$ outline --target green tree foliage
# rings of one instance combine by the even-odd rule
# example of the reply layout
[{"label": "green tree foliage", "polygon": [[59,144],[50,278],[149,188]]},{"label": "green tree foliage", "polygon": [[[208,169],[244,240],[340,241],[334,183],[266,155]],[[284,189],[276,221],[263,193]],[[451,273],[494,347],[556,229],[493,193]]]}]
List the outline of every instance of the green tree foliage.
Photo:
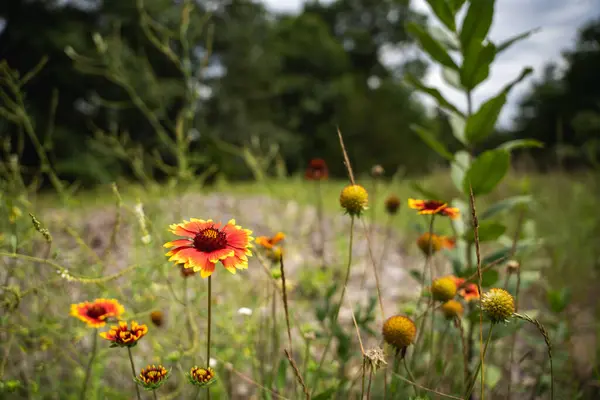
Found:
[{"label": "green tree foliage", "polygon": [[[425,74],[425,62],[404,51],[414,43],[405,28],[405,21],[425,22],[423,16],[413,13],[407,1],[338,0],[329,3],[309,2],[298,15],[273,15],[260,2],[237,0],[217,5],[194,1],[194,10],[186,14],[185,3],[168,0],[111,0],[95,3],[14,0],[0,4],[0,17],[8,21],[0,36],[1,56],[13,70],[28,71],[45,55],[50,59],[40,75],[23,87],[28,111],[35,122],[37,135],[42,137],[54,121],[51,139],[45,142],[53,165],[62,179],[92,184],[109,181],[122,174],[146,181],[173,173],[199,174],[215,165],[229,177],[250,177],[248,148],[270,154],[278,149],[290,171],[300,170],[311,157],[322,157],[330,162],[334,174],[344,175],[335,131],[340,126],[359,171],[379,162],[390,172],[402,167],[409,172],[424,172],[431,163],[444,160],[426,147],[408,127],[414,124],[427,127],[440,139],[445,124],[440,118],[429,119],[410,89],[401,82],[406,70],[419,78]],[[394,65],[382,62],[382,53],[391,49],[404,56]],[[25,164],[39,164],[36,153],[27,144],[23,157]],[[19,128],[5,121],[2,129],[16,139]],[[188,28],[184,42],[178,35],[185,18]],[[181,149],[192,152],[189,158],[181,158]]]},{"label": "green tree foliage", "polygon": [[[541,155],[545,154],[548,162],[556,162],[555,151],[560,156],[572,155],[572,160],[578,163],[582,161],[597,164],[600,152],[600,82],[597,75],[600,70],[600,19],[585,24],[581,29],[575,47],[562,53],[567,64],[563,74],[559,73],[556,66],[551,64],[547,66],[541,79],[533,84],[532,90],[522,100],[514,134],[517,138],[530,137],[546,143],[545,150],[536,150],[536,154]],[[552,153],[542,153],[548,150]]]}]

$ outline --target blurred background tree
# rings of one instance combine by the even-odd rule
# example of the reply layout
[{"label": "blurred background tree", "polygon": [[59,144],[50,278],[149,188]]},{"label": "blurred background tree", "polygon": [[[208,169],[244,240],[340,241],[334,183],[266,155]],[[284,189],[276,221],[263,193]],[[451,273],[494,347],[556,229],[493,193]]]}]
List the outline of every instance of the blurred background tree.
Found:
[{"label": "blurred background tree", "polygon": [[[12,68],[25,73],[47,55],[48,61],[41,73],[24,88],[27,110],[36,124],[36,134],[45,145],[60,178],[88,185],[108,182],[122,175],[135,179],[160,179],[179,161],[167,150],[157,130],[175,130],[179,111],[188,103],[193,114],[184,130],[198,174],[215,164],[228,178],[243,179],[252,176],[238,150],[253,145],[267,151],[276,144],[288,171],[300,171],[311,157],[327,158],[334,175],[344,176],[335,130],[337,125],[344,132],[349,152],[358,170],[365,170],[379,163],[390,173],[399,168],[409,174],[422,173],[445,161],[430,151],[408,127],[414,123],[435,128],[439,139],[451,148],[459,145],[452,137],[447,117],[440,111],[431,113],[402,81],[405,69],[424,77],[427,63],[420,58],[404,28],[406,21],[426,18],[411,9],[409,0],[338,0],[331,2],[309,1],[297,15],[276,15],[256,1],[234,0],[227,2],[197,1],[189,17],[188,43],[190,56],[181,68],[150,40],[142,22],[163,26],[177,33],[186,1],[164,0],[109,0],[101,1],[15,0],[0,2],[0,18],[6,22],[0,33],[0,57]],[[565,72],[549,65],[543,78],[536,82],[521,102],[514,130],[500,134],[534,138],[546,143],[546,147],[533,153],[538,161],[555,162],[557,155],[573,164],[597,164],[600,151],[600,84],[596,76],[600,66],[600,20],[585,24],[573,49],[565,51]],[[20,128],[2,119],[0,127],[3,138],[18,139]],[[34,167],[40,162],[28,141],[24,143],[23,163]],[[99,69],[82,68],[64,50],[70,49]],[[179,55],[186,51],[184,43],[168,41],[169,48]],[[396,62],[383,62],[382,53],[394,51]],[[103,73],[111,69],[121,77],[121,83]],[[138,160],[137,166],[130,163],[133,154]],[[148,15],[143,19],[140,4]],[[194,74],[185,77],[186,68]]]}]

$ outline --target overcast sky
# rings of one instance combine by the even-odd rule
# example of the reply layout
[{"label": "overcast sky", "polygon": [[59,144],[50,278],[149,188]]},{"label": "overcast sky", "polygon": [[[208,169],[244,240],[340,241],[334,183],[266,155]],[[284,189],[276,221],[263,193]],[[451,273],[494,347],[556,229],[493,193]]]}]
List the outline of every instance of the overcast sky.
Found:
[{"label": "overcast sky", "polygon": [[[492,40],[498,42],[514,35],[541,26],[541,31],[501,54],[496,61],[488,81],[477,90],[474,95],[476,105],[494,94],[506,83],[518,75],[524,65],[532,66],[535,71],[533,77],[539,77],[545,63],[551,60],[561,62],[560,51],[574,44],[578,28],[589,19],[600,16],[600,0],[496,0],[496,11],[490,34]],[[430,67],[426,80],[428,84],[440,88],[443,94],[457,105],[464,107],[465,103],[461,94],[443,83],[439,69]],[[509,103],[501,116],[502,125],[509,125],[515,112],[516,102],[528,87],[530,78],[513,89],[509,98]],[[296,12],[301,9],[303,0],[263,0],[271,10],[282,12]],[[412,0],[413,7],[429,14],[429,8],[425,0]]]}]

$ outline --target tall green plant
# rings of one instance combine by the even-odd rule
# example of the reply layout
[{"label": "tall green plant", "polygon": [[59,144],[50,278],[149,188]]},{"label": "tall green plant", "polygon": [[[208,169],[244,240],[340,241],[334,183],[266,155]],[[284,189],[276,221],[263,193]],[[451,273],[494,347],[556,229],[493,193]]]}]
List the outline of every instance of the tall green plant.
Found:
[{"label": "tall green plant", "polygon": [[[489,39],[489,31],[493,20],[495,0],[426,0],[439,25],[426,27],[411,22],[407,26],[408,32],[414,36],[423,51],[441,68],[444,81],[464,95],[467,109],[462,109],[444,96],[438,88],[428,86],[408,73],[405,80],[417,90],[434,98],[440,108],[448,114],[455,138],[462,144],[462,148],[453,153],[429,130],[421,126],[412,125],[412,130],[436,152],[451,163],[451,179],[461,196],[453,201],[462,211],[462,218],[452,224],[458,239],[452,262],[456,276],[476,280],[480,294],[486,287],[494,286],[500,277],[497,268],[502,262],[514,257],[518,251],[535,244],[534,240],[520,241],[520,231],[526,217],[527,205],[532,197],[524,195],[508,198],[491,205],[482,213],[477,214],[475,199],[493,192],[509,172],[511,163],[511,153],[514,149],[528,147],[540,147],[541,143],[534,140],[509,140],[495,147],[481,152],[482,146],[493,132],[511,90],[533,72],[531,67],[525,67],[497,93],[476,107],[473,102],[473,92],[489,78],[491,67],[501,53],[516,43],[530,36],[536,29],[525,32],[498,43]],[[480,310],[471,307],[470,326],[467,336],[467,351],[469,362],[474,361],[475,333],[477,328],[480,351],[483,346],[484,319]],[[481,391],[483,399],[485,387],[492,387],[498,383],[499,377],[489,381],[489,375],[499,375],[500,368],[492,366],[492,372],[484,369],[483,354],[481,354]],[[506,235],[507,227],[504,220],[499,219],[500,215],[512,211],[516,216],[516,229],[513,235]],[[484,257],[481,253],[481,244],[487,247],[496,247],[497,251]],[[464,18],[460,19],[457,14],[464,9]],[[515,295],[518,306],[518,284]],[[471,375],[477,375],[477,371],[470,371]],[[470,386],[475,384],[472,376]]]}]

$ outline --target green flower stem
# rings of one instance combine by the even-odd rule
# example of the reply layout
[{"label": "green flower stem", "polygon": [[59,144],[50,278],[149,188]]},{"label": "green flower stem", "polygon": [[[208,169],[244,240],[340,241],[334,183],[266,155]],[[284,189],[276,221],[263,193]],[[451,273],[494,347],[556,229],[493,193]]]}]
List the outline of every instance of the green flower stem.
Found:
[{"label": "green flower stem", "polygon": [[[136,371],[132,355],[131,348],[132,347],[127,347],[128,353],[132,371],[133,377],[134,378],[136,378]],[[138,400],[141,400],[141,396],[138,384],[136,381],[135,385],[137,397]]]},{"label": "green flower stem", "polygon": [[[212,304],[211,298],[212,290],[212,286],[211,282],[212,276],[208,276],[208,316],[207,339],[207,343],[206,360],[207,370],[210,366],[210,360],[211,338],[211,316],[212,318],[211,312]],[[208,400],[210,400],[210,385],[209,385],[206,392]]]},{"label": "green flower stem", "polygon": [[86,370],[83,386],[81,392],[80,399],[85,400],[88,385],[91,374],[92,366],[97,352],[98,330],[94,328],[92,333],[93,337],[92,353],[87,365]]},{"label": "green flower stem", "polygon": [[[482,390],[481,388],[482,394],[484,390],[484,361],[488,346],[492,335],[493,325],[491,325],[488,334],[485,344],[483,349],[482,356],[473,374],[469,388],[465,396],[465,399],[469,399],[476,383],[479,370],[481,369],[481,382]],[[483,393],[481,398],[483,399]]]},{"label": "green flower stem", "polygon": [[154,400],[157,400],[157,397],[156,390],[151,391],[153,392],[153,396]]},{"label": "green flower stem", "polygon": [[[346,274],[345,278],[339,303],[336,309],[332,323],[332,326],[336,324],[338,319],[339,313],[343,303],[350,275],[352,260],[353,236],[355,218],[353,215],[351,219],[349,239],[348,256],[348,261],[346,270]],[[312,387],[313,393],[316,388],[317,384],[317,380],[321,375],[321,371],[326,357],[331,345],[333,337],[333,333],[331,333],[326,344],[325,348],[320,360],[319,364],[312,383]]]}]

